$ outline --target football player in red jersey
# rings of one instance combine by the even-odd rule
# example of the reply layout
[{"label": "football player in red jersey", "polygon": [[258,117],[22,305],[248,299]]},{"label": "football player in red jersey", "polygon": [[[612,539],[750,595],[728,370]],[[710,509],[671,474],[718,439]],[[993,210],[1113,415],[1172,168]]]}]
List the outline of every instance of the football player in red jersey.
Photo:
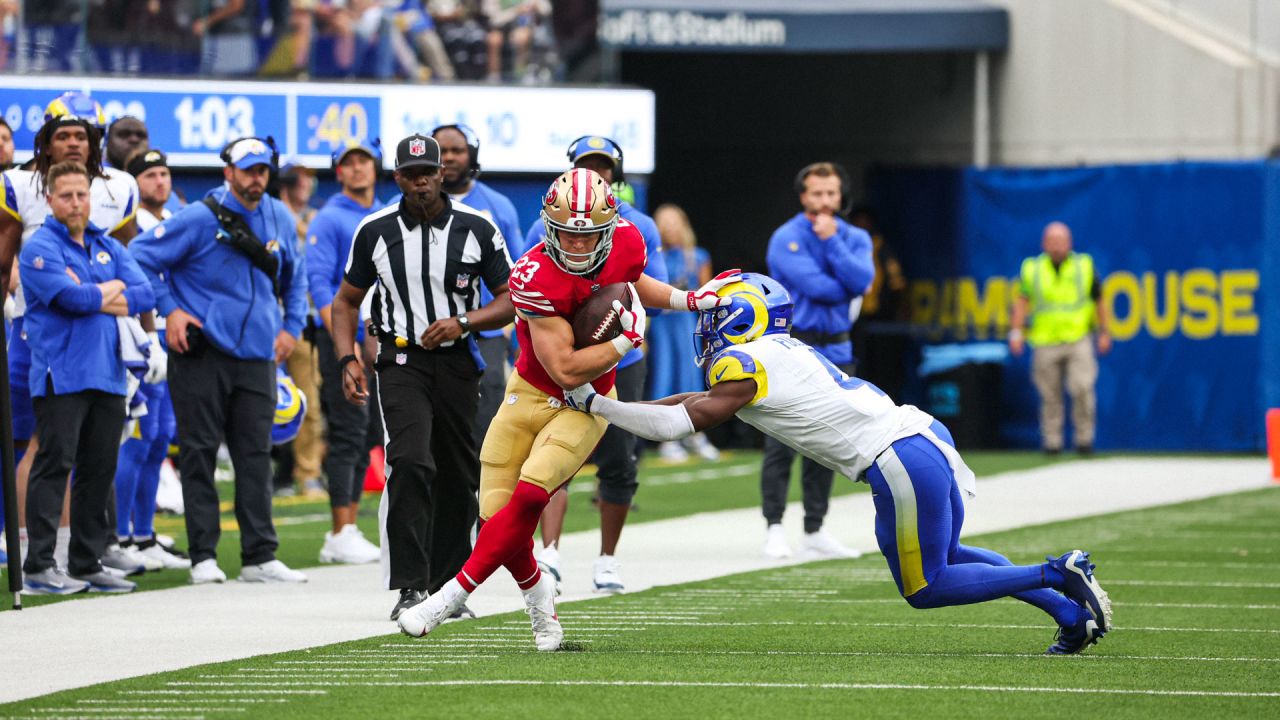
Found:
[{"label": "football player in red jersey", "polygon": [[[543,198],[544,241],[528,251],[513,267],[508,285],[517,311],[517,332],[521,353],[506,390],[508,396],[490,426],[481,451],[480,517],[484,522],[473,552],[460,573],[433,596],[402,613],[397,622],[406,634],[421,638],[460,608],[470,593],[500,567],[506,567],[522,589],[539,651],[558,650],[564,635],[554,609],[554,579],[541,575],[533,554],[533,537],[541,512],[553,492],[571,479],[590,454],[608,425],[602,419],[565,408],[562,388],[591,383],[599,394],[613,395],[614,367],[623,355],[642,344],[646,318],[644,306],[687,311],[709,310],[728,302],[716,290],[740,278],[739,271],[724,272],[696,291],[681,291],[642,273],[646,263],[645,240],[635,226],[617,217],[617,203],[608,184],[596,172],[578,167],[559,176]],[[619,282],[634,283],[630,308],[615,302],[623,332],[614,339],[575,350],[571,318],[584,301],[601,286]]]}]

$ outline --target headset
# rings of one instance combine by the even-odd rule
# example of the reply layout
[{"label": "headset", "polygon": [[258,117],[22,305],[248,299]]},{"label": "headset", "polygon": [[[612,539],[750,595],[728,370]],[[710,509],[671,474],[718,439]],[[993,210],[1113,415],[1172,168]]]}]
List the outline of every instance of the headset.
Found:
[{"label": "headset", "polygon": [[849,174],[841,164],[833,162],[816,162],[805,166],[796,176],[794,182],[794,190],[797,195],[804,194],[804,180],[821,165],[830,165],[834,170],[840,181],[841,204],[838,215],[847,216],[852,209],[853,200],[850,191],[851,182]]},{"label": "headset", "polygon": [[452,129],[463,135],[466,144],[469,150],[469,170],[468,177],[472,180],[476,179],[481,173],[481,166],[479,161],[480,141],[478,136],[468,125],[460,123],[451,123],[435,127],[429,134],[433,139],[438,131]]},{"label": "headset", "polygon": [[625,182],[624,169],[624,154],[622,148],[614,141],[607,137],[596,135],[582,135],[570,143],[566,154],[571,165],[575,162],[574,151],[580,142],[596,139],[600,141],[605,147],[591,149],[597,153],[602,152],[610,157],[614,164],[614,173],[613,182]]},{"label": "headset", "polygon": [[218,155],[224,164],[228,165],[232,164],[231,155],[231,149],[238,143],[248,140],[257,140],[261,142],[270,149],[270,170],[273,177],[279,174],[279,159],[280,155],[278,147],[272,135],[264,138],[256,136],[242,137],[231,141],[224,146]]}]

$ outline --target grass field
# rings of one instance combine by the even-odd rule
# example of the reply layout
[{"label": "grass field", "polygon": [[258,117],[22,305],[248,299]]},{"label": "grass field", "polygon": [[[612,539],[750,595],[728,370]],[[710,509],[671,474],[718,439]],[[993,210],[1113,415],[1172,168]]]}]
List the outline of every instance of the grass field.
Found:
[{"label": "grass field", "polygon": [[807,564],[560,606],[570,652],[535,653],[525,617],[514,613],[443,626],[424,641],[389,635],[357,642],[205,666],[70,691],[0,707],[0,717],[343,717],[361,713],[384,717],[419,717],[444,713],[459,717],[655,718],[756,717],[776,718],[931,717],[1276,718],[1280,710],[1280,487],[1190,503],[1010,531],[969,540],[1027,564],[1076,546],[1091,550],[1115,606],[1116,630],[1086,654],[1072,657],[1043,657],[1054,631],[1048,616],[1013,600],[930,611],[913,610],[897,596],[881,557]]},{"label": "grass field", "polygon": [[[760,502],[758,485],[760,453],[751,451],[727,454],[719,463],[694,462],[672,465],[655,460],[642,463],[637,507],[628,522],[637,523],[683,516],[701,512],[758,506]],[[274,499],[274,514],[280,545],[277,557],[293,568],[316,567],[324,533],[330,529],[328,499],[299,497]],[[217,554],[220,567],[233,579],[240,573],[239,538],[231,501],[234,495],[232,482],[220,482],[223,531]],[[1041,454],[1029,452],[967,452],[967,461],[979,476],[1034,467],[1050,462]],[[599,526],[599,515],[590,501],[595,475],[585,473],[571,484],[571,499],[564,529],[565,533],[591,529]],[[172,570],[148,573],[136,578],[140,591],[160,589],[188,583],[188,571]],[[367,537],[376,542],[378,494],[365,494],[358,523]],[[175,537],[180,547],[185,547],[185,526],[182,517],[160,516],[156,520],[157,531]],[[74,601],[87,595],[68,596],[24,596],[24,606],[33,607],[54,602]],[[867,485],[838,480],[833,496],[866,491]],[[799,463],[791,487],[791,500],[800,500]],[[0,611],[12,607],[12,595],[0,594]]]}]

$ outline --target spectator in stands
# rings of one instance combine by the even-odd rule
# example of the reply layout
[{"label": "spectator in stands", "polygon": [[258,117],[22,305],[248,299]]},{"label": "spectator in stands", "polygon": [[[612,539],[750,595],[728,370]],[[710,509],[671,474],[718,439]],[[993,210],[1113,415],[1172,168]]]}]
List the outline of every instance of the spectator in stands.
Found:
[{"label": "spectator in stands", "polygon": [[[307,257],[308,287],[322,324],[315,329],[315,346],[319,359],[320,388],[324,402],[313,402],[318,406],[323,405],[328,427],[329,450],[323,464],[329,483],[332,530],[326,533],[320,553],[320,562],[357,564],[375,562],[382,556],[379,547],[366,539],[356,525],[360,498],[369,461],[370,415],[368,406],[349,403],[343,392],[342,366],[334,349],[332,307],[334,297],[340,286],[355,233],[365,218],[384,207],[375,195],[377,178],[382,160],[379,142],[373,141],[342,148],[334,154],[332,159],[341,191],[330,198],[316,215],[307,235]],[[356,322],[356,348],[364,342],[365,327],[362,317]],[[366,382],[372,387],[373,362],[365,362]],[[382,440],[380,427],[375,437]]]},{"label": "spectator in stands", "polygon": [[[844,169],[832,162],[820,162],[804,167],[794,181],[802,210],[773,233],[767,251],[769,274],[790,291],[794,305],[792,336],[804,341],[847,374],[853,375],[854,358],[850,335],[850,304],[869,288],[875,276],[870,236],[839,217],[847,199],[848,183]],[[765,551],[767,557],[781,558],[792,555],[781,521],[786,507],[791,470],[796,451],[772,438],[766,436],[761,478],[762,508],[767,524]],[[833,484],[833,471],[808,457],[803,457],[802,478],[805,535],[803,547],[808,554],[819,557],[857,557],[857,553],[841,544],[822,529]]]},{"label": "spectator in stands", "polygon": [[346,0],[293,0],[291,11],[291,25],[293,32],[293,61],[294,73],[297,79],[303,80],[309,77],[312,58],[314,33],[318,30],[322,33],[335,36],[333,52],[333,62],[340,70],[352,71],[355,60],[355,35],[352,22],[353,18]]},{"label": "spectator in stands", "polygon": [[[295,495],[299,490],[305,495],[315,497],[325,494],[321,478],[321,466],[327,450],[323,439],[324,424],[320,399],[320,373],[314,339],[314,306],[308,316],[307,326],[286,363],[286,370],[298,388],[308,399],[306,413],[295,439],[274,448],[278,461],[275,482],[276,494],[284,496]],[[295,162],[285,162],[279,174],[279,197],[295,216],[300,256],[306,254],[308,229],[318,211],[311,203],[316,184],[314,170]]]},{"label": "spectator in stands", "polygon": [[110,166],[122,170],[126,170],[129,158],[135,153],[149,146],[149,134],[146,124],[140,119],[130,116],[121,116],[108,125],[106,133],[106,142],[105,159]]},{"label": "spectator in stands", "polygon": [[256,15],[257,3],[246,0],[210,0],[211,13],[192,21],[191,32],[203,41],[201,70],[203,74],[221,76],[250,75],[256,72],[258,65],[258,57],[256,35]]},{"label": "spectator in stands", "polygon": [[0,117],[0,171],[8,169],[12,167],[15,148],[12,129],[6,120]]},{"label": "spectator in stands", "polygon": [[908,325],[910,308],[907,296],[907,281],[895,252],[887,242],[879,228],[875,214],[870,207],[862,206],[850,212],[850,223],[871,235],[875,275],[871,286],[863,296],[860,311],[853,329],[853,340],[859,356],[858,371],[859,377],[879,387],[891,397],[899,397],[907,377]]},{"label": "spectator in stands", "polygon": [[413,58],[414,73],[426,79],[452,81],[456,78],[453,66],[430,13],[426,11],[423,0],[401,0],[399,7],[395,11],[393,17],[394,26],[409,39],[423,62],[427,64],[430,72],[424,75],[417,67],[417,58]]},{"label": "spectator in stands", "polygon": [[491,82],[501,82],[505,47],[509,46],[512,54],[512,77],[523,80],[527,67],[535,28],[542,20],[550,15],[551,7],[549,0],[482,0],[481,11],[487,21],[488,70],[486,79]]},{"label": "spectator in stands", "polygon": [[[693,313],[664,313],[651,318],[647,339],[648,351],[647,360],[650,366],[648,397],[660,398],[682,393],[701,391],[705,386],[699,369],[689,357],[689,343],[696,327],[697,315]],[[664,204],[655,211],[654,219],[659,231],[662,245],[661,256],[666,266],[669,284],[680,290],[696,289],[707,283],[713,275],[710,257],[706,250],[697,246],[697,240],[688,216],[682,208],[673,204]],[[717,460],[720,454],[703,433],[697,433],[684,441],[706,460]],[[688,458],[688,452],[682,441],[668,441],[659,445],[659,454],[666,459],[680,462]]]},{"label": "spectator in stands", "polygon": [[[264,194],[275,155],[259,137],[234,140],[223,152],[225,183],[210,191],[203,202],[189,204],[164,223],[134,239],[129,248],[149,278],[157,296],[157,307],[166,317],[171,392],[177,423],[186,521],[194,584],[226,581],[215,557],[221,530],[218,492],[214,480],[216,454],[224,436],[235,471],[235,510],[241,536],[242,582],[304,582],[307,577],[274,558],[278,543],[271,515],[271,434],[276,404],[276,365],[291,355],[305,322],[306,283],[292,215],[281,202]],[[226,242],[214,241],[221,231]]]},{"label": "spectator in stands", "polygon": [[[1064,445],[1064,421],[1063,386],[1071,399],[1074,443],[1081,455],[1092,454],[1096,424],[1096,382],[1099,369],[1090,334],[1096,331],[1097,353],[1106,355],[1112,345],[1105,308],[1100,302],[1100,281],[1091,255],[1073,252],[1071,228],[1060,222],[1051,222],[1045,227],[1042,237],[1042,254],[1025,259],[1021,265],[1020,280],[1014,302],[1009,339],[1010,350],[1016,357],[1022,354],[1027,343],[1033,347],[1032,377],[1041,399],[1040,419],[1043,450],[1052,456],[1060,453]],[[1029,313],[1032,321],[1030,331],[1023,335]]]},{"label": "spectator in stands", "polygon": [[479,0],[427,0],[426,5],[453,65],[457,78],[463,80],[479,80],[484,78],[487,71],[486,31],[478,11]]},{"label": "spectator in stands", "polygon": [[[116,320],[154,308],[154,296],[148,280],[120,243],[89,222],[90,176],[82,164],[66,161],[51,167],[45,181],[51,217],[25,242],[20,255],[20,275],[28,305],[25,316],[32,357],[29,380],[41,442],[34,461],[27,491],[28,556],[24,564],[27,592],[61,594],[86,590],[101,592],[130,592],[136,585],[105,571],[98,559],[105,553],[109,530],[106,513],[125,416],[126,372],[123,356],[135,336]],[[68,476],[75,467],[70,509],[71,531],[68,576],[54,563],[54,547]]]}]

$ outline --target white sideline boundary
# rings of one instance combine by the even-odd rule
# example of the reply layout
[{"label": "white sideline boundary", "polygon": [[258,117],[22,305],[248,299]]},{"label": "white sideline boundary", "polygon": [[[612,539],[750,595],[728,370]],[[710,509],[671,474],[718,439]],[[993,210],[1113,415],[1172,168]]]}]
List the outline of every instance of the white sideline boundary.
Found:
[{"label": "white sideline boundary", "polygon": [[[0,704],[63,690],[183,668],[384,635],[397,630],[386,618],[396,596],[380,588],[379,566],[309,568],[309,583],[299,586],[240,584],[186,587],[121,596],[93,598],[0,613],[0,639],[8,662],[0,675]],[[978,497],[968,501],[964,536],[1114,512],[1169,504],[1271,486],[1269,467],[1265,459],[1127,458],[1063,463],[980,479]],[[781,563],[761,556],[764,525],[757,507],[628,525],[620,547],[623,575],[631,592],[806,561],[799,557]],[[825,527],[846,544],[870,554],[876,551],[870,494],[861,493],[833,499]],[[591,598],[591,566],[598,549],[598,531],[569,534],[562,539],[563,603]],[[523,609],[522,598],[505,571],[500,570],[467,604],[481,616]],[[802,533],[802,509],[792,502],[783,522],[797,550]],[[1074,544],[1088,550],[1089,537],[1081,537]],[[1072,548],[1045,548],[1046,553],[1063,552]]]}]

